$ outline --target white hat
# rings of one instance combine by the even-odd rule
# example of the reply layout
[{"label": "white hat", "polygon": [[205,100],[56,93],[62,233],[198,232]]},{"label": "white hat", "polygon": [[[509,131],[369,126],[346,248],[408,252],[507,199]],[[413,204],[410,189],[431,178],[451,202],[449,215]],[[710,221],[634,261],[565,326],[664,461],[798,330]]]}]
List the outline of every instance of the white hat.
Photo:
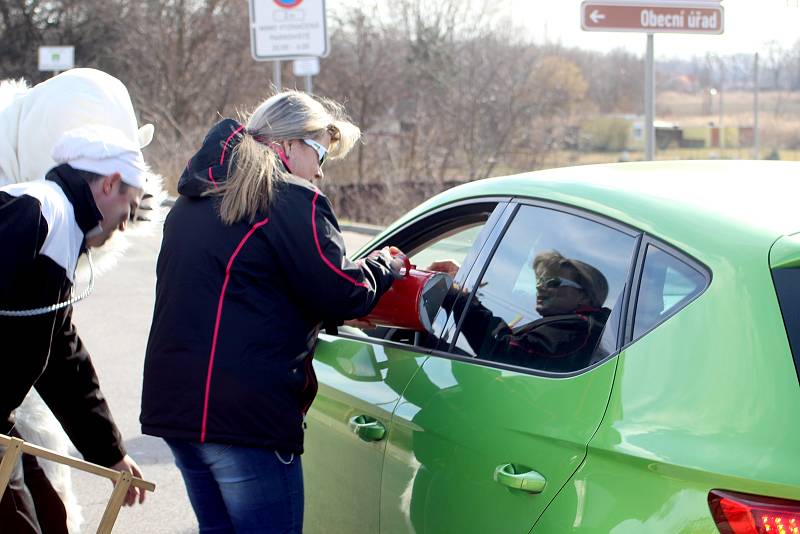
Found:
[{"label": "white hat", "polygon": [[122,181],[131,186],[141,189],[145,186],[148,170],[137,142],[127,138],[123,132],[113,127],[96,124],[66,131],[55,144],[51,156],[55,162],[61,164],[66,163],[75,169],[87,171],[107,176],[116,172],[120,173]]}]

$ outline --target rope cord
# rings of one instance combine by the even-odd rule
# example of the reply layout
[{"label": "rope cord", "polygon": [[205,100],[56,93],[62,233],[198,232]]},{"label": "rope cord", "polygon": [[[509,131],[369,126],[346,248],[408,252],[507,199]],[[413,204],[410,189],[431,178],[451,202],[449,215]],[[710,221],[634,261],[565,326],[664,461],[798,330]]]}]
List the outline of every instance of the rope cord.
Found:
[{"label": "rope cord", "polygon": [[57,311],[66,307],[74,304],[86,298],[92,293],[94,286],[94,271],[91,253],[87,249],[87,259],[90,271],[90,276],[88,286],[84,292],[78,296],[74,296],[65,301],[51,305],[34,309],[22,310],[8,310],[0,309],[0,316],[15,317],[26,317],[42,315]]}]

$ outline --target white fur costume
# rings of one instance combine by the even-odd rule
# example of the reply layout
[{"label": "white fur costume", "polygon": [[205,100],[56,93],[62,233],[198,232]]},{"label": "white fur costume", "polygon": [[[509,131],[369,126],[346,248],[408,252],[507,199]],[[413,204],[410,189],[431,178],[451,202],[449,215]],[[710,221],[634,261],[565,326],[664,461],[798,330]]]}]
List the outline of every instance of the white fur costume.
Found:
[{"label": "white fur costume", "polygon": [[[50,154],[57,140],[65,131],[89,124],[101,124],[117,128],[144,147],[151,141],[153,133],[152,125],[138,126],[129,94],[122,82],[98,69],[71,69],[29,89],[23,81],[0,81],[0,186],[44,178],[47,171],[56,165]],[[16,429],[25,440],[67,455],[69,441],[61,427],[35,390],[31,390],[23,403],[16,411]],[[40,460],[40,464],[64,502],[67,512],[69,532],[78,533],[83,519],[81,509],[72,490],[70,469],[63,465]],[[127,245],[123,235],[110,240],[108,245],[104,246],[96,265],[108,267]],[[157,208],[164,196],[161,187],[161,178],[151,173],[145,193],[150,200],[150,209]],[[148,226],[138,223],[128,228]],[[157,220],[158,216],[150,216],[150,220]]]}]

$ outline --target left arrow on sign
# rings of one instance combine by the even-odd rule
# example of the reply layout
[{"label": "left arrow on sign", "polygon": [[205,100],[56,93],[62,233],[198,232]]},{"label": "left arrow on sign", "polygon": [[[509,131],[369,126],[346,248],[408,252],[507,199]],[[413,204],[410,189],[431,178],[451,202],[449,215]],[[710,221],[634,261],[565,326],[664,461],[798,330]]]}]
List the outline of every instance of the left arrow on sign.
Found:
[{"label": "left arrow on sign", "polygon": [[601,13],[596,9],[595,8],[590,15],[590,19],[596,24],[601,20],[603,20],[607,17]]}]

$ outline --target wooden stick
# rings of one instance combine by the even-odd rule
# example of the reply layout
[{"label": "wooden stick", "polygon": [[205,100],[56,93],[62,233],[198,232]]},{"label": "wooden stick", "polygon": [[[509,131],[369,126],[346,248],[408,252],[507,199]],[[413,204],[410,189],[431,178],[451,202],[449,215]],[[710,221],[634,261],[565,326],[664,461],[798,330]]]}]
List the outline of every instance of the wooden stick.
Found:
[{"label": "wooden stick", "polygon": [[108,502],[102,518],[97,529],[97,534],[109,534],[111,531],[117,518],[119,511],[124,502],[126,495],[131,484],[131,477],[130,473],[122,471],[117,473],[114,489]]},{"label": "wooden stick", "polygon": [[6,449],[1,462],[0,463],[0,499],[1,499],[9,482],[14,469],[22,453],[23,444],[24,442],[18,438],[8,438],[9,442],[5,443]]}]

